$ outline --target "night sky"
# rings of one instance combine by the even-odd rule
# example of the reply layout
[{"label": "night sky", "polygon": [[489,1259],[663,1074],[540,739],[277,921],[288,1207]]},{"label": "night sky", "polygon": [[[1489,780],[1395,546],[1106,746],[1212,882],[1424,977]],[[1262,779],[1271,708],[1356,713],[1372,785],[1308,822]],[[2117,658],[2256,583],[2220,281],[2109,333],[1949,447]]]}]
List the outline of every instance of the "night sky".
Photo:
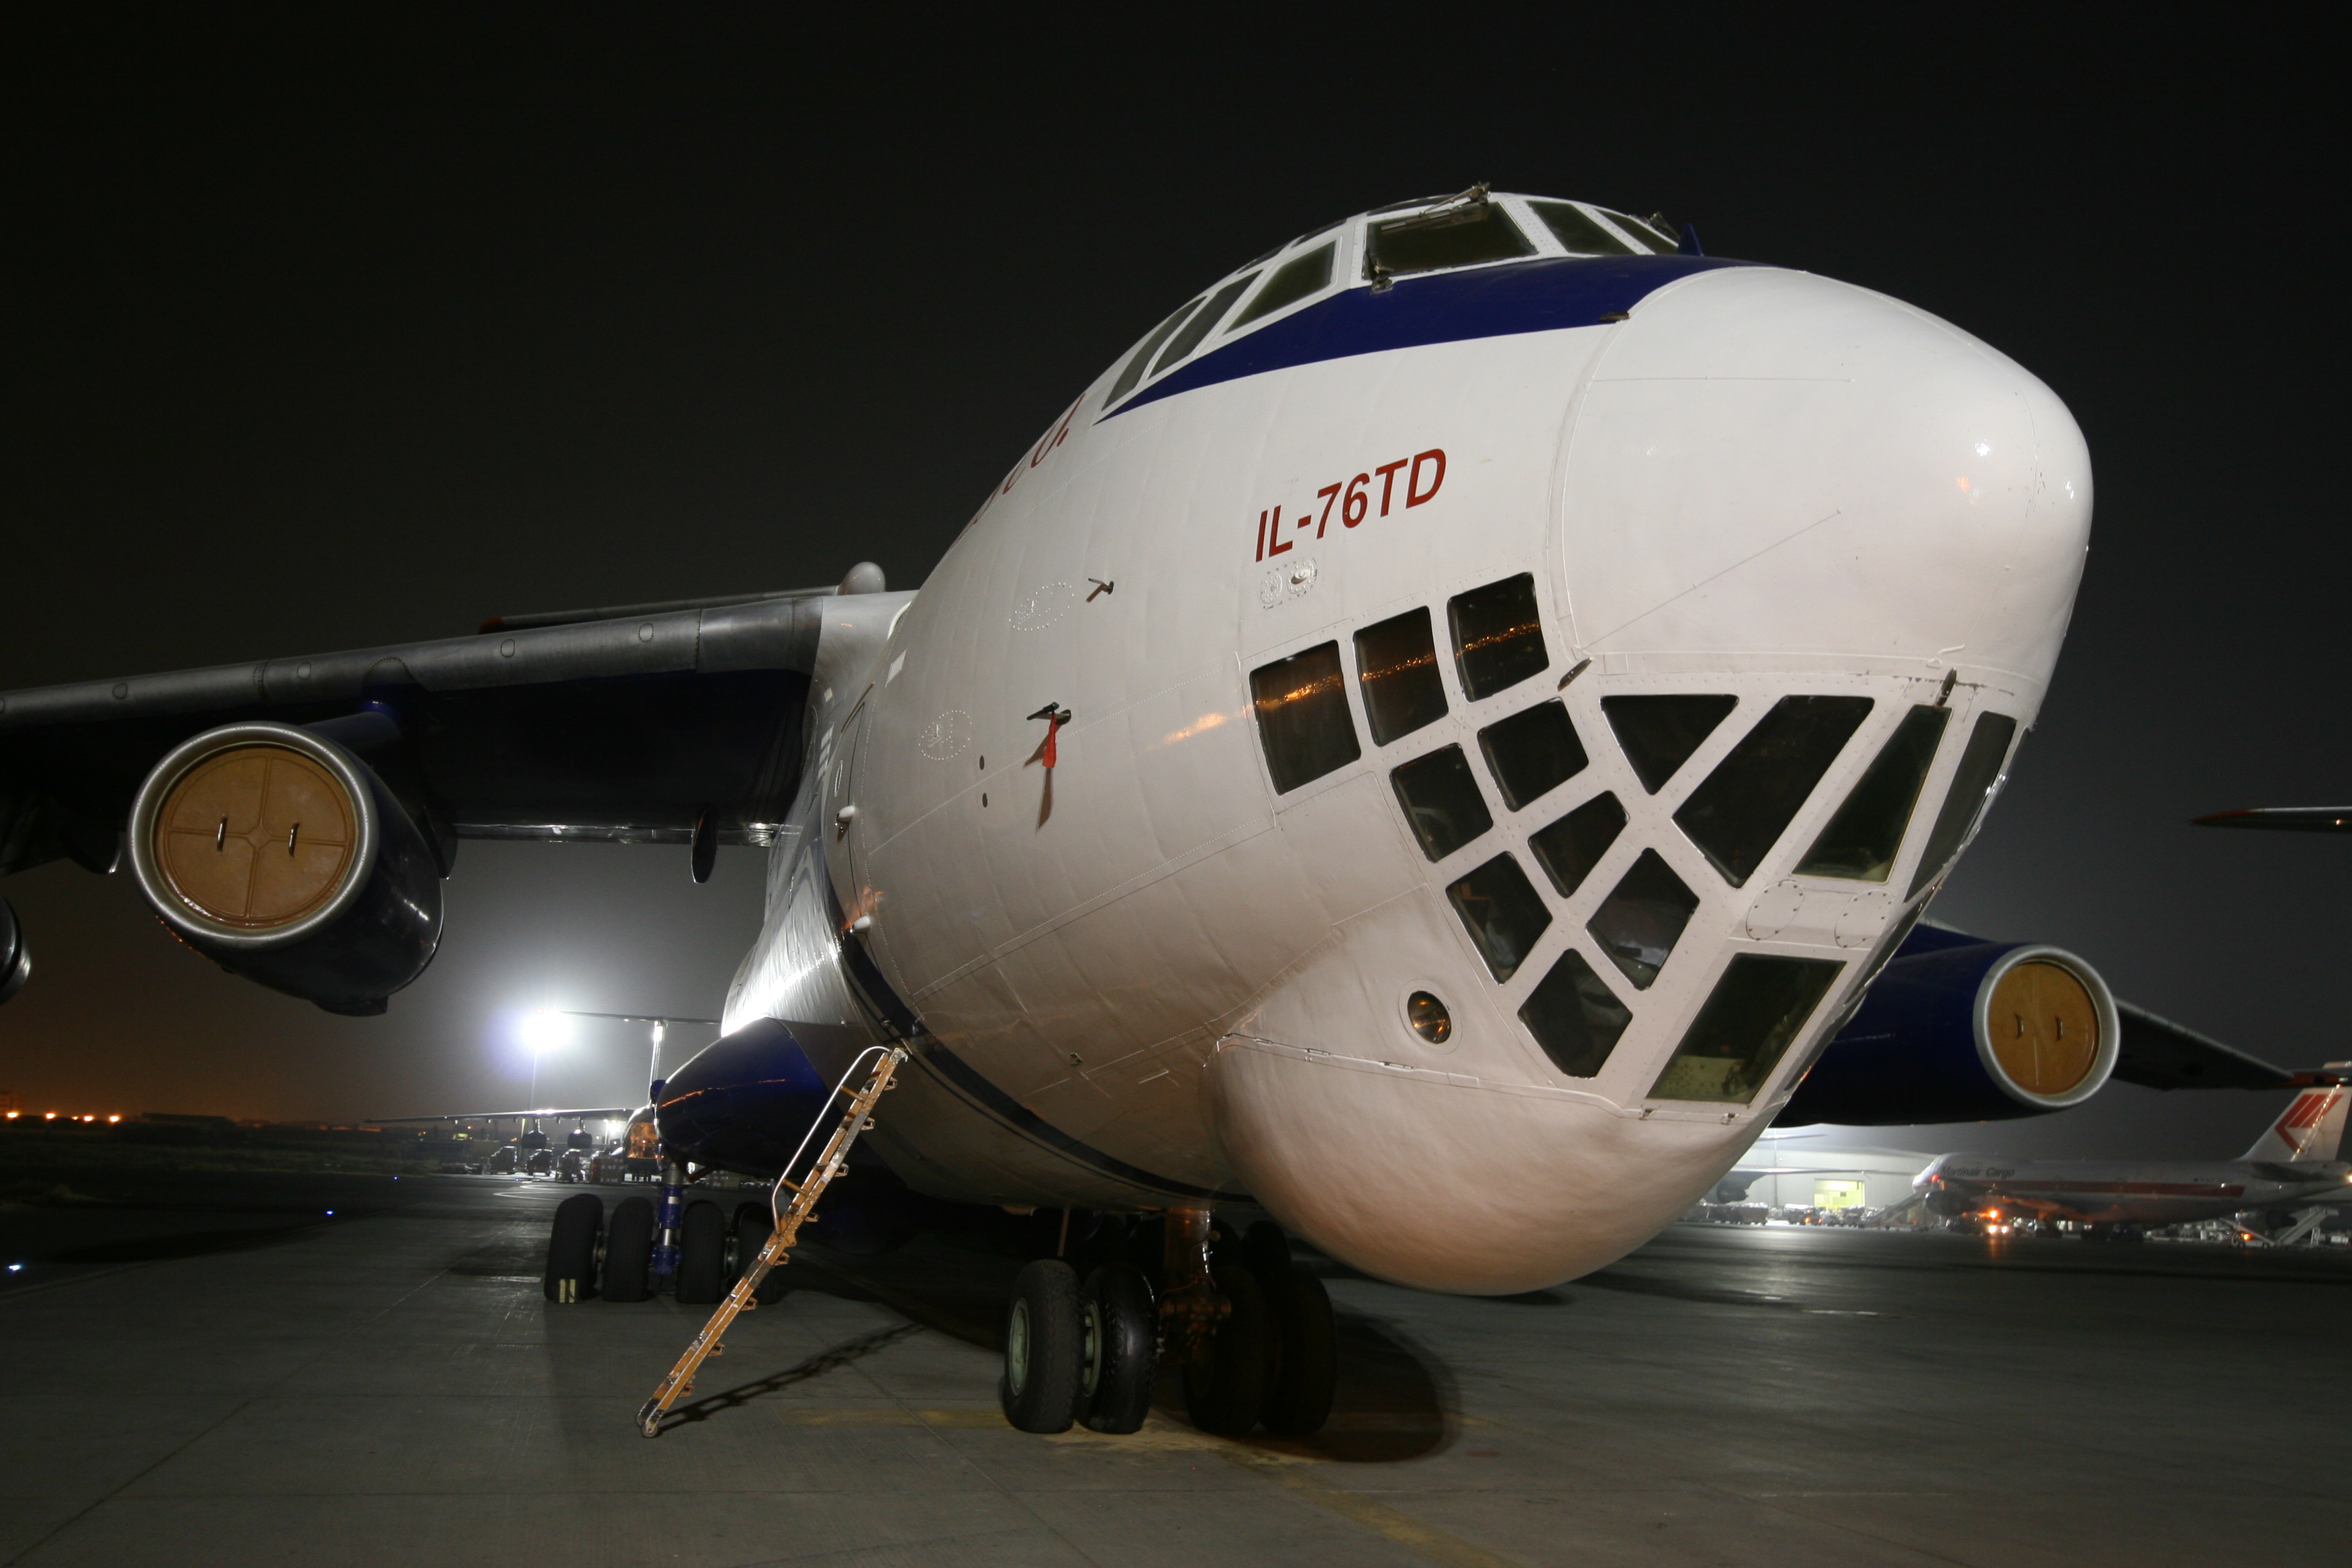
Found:
[{"label": "night sky", "polygon": [[[2214,13],[2178,30],[2054,34],[2004,13],[1919,13],[1917,37],[1853,36],[1779,7],[1733,27],[1493,18],[1456,27],[1351,7],[1293,32],[1250,12],[1178,14],[1095,30],[1067,14],[828,34],[803,26],[483,23],[443,33],[323,31],[194,15],[71,32],[12,30],[5,45],[6,311],[0,381],[0,689],[459,634],[494,614],[830,583],[862,557],[918,586],[992,481],[1088,380],[1175,305],[1243,259],[1352,210],[1484,182],[1692,220],[1713,253],[1801,267],[1890,292],[1990,341],[2053,385],[2088,436],[2098,492],[2091,564],[2053,690],[1990,825],[1935,910],[1947,924],[2075,949],[2138,1004],[2286,1064],[2352,1056],[2343,1016],[2345,841],[2188,828],[2210,809],[2351,798],[2342,602],[2343,182],[2320,38],[2248,34]],[[759,856],[727,849],[711,886],[690,885],[684,848],[470,844],[459,859],[440,957],[380,1020],[343,1020],[224,974],[164,935],[129,882],[57,863],[6,883],[35,948],[33,984],[0,1014],[0,1084],[39,1109],[343,1118],[521,1103],[530,1068],[511,1026],[532,1004],[711,1015],[758,920]],[[1871,1132],[1894,1147],[2234,1156],[2282,1103],[2278,1096],[2157,1094],[2114,1086],[2085,1110],[2029,1122]],[[642,1032],[592,1025],[546,1063],[540,1100],[620,1103],[643,1089]]]}]

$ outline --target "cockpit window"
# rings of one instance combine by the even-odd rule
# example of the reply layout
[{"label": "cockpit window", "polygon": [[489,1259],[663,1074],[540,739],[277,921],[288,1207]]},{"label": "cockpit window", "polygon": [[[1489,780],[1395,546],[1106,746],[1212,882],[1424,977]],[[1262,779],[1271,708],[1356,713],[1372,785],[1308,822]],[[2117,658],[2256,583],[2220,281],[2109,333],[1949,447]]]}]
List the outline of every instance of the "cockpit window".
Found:
[{"label": "cockpit window", "polygon": [[1418,608],[1358,631],[1354,636],[1360,686],[1375,744],[1384,746],[1446,715],[1447,703],[1437,663],[1430,612]]},{"label": "cockpit window", "polygon": [[1104,400],[1106,406],[1117,403],[1134,388],[1160,346],[1186,321],[1202,304],[1203,300],[1196,298],[1162,322],[1136,352]]},{"label": "cockpit window", "polygon": [[1517,811],[1582,770],[1589,761],[1561,701],[1554,699],[1479,731],[1480,745],[1507,807]]},{"label": "cockpit window", "polygon": [[1647,793],[1655,794],[1733,710],[1738,700],[1733,695],[1617,695],[1602,699],[1602,709],[1628,760]]},{"label": "cockpit window", "polygon": [[1559,892],[1565,898],[1573,894],[1622,832],[1629,817],[1614,794],[1603,793],[1529,837],[1529,847]]},{"label": "cockpit window", "polygon": [[1154,374],[1181,362],[1192,352],[1258,275],[1253,272],[1225,285],[1210,300],[1171,340],[1153,367]]},{"label": "cockpit window", "polygon": [[1465,695],[1475,701],[1507,689],[1542,671],[1549,665],[1531,574],[1523,574],[1452,597],[1447,605],[1459,677]]},{"label": "cockpit window", "polygon": [[1597,1075],[1631,1021],[1631,1013],[1579,952],[1571,948],[1557,962],[1518,1010],[1518,1016],[1556,1067],[1566,1076],[1588,1079]]},{"label": "cockpit window", "polygon": [[1675,813],[1675,821],[1733,886],[1741,886],[1757,870],[1874,706],[1873,699],[1858,696],[1793,695],[1782,698],[1732,749]]},{"label": "cockpit window", "polygon": [[1451,745],[1392,770],[1391,784],[1428,860],[1437,862],[1487,831],[1493,822],[1461,747]]},{"label": "cockpit window", "polygon": [[1620,255],[1634,253],[1633,247],[1580,207],[1568,203],[1550,201],[1529,201],[1528,206],[1549,227],[1565,249],[1576,255]]},{"label": "cockpit window", "polygon": [[1636,240],[1650,247],[1654,251],[1670,254],[1679,250],[1679,240],[1663,230],[1663,220],[1636,219],[1607,209],[1598,209],[1602,216]]},{"label": "cockpit window", "polygon": [[1227,328],[1228,332],[1320,291],[1330,283],[1336,240],[1286,262],[1271,273],[1263,288]]},{"label": "cockpit window", "polygon": [[1607,954],[1638,988],[1646,989],[1656,978],[1697,906],[1698,899],[1654,850],[1645,849],[1590,920],[1587,929]]},{"label": "cockpit window", "polygon": [[1887,879],[1950,715],[1950,709],[1922,704],[1912,708],[1796,868],[1798,874],[1881,882]]},{"label": "cockpit window", "polygon": [[2002,765],[2015,734],[2016,720],[2004,714],[1986,712],[1978,719],[1956,769],[1954,778],[1932,829],[1906,899],[1915,896],[1947,866],[1967,840],[1999,783]]},{"label": "cockpit window", "polygon": [[1840,962],[1748,953],[1735,956],[1649,1093],[1654,1099],[1745,1103],[1753,1100],[1843,968]]},{"label": "cockpit window", "polygon": [[1367,229],[1366,276],[1391,277],[1513,259],[1535,255],[1535,248],[1499,205],[1482,198],[1388,221],[1373,221]]},{"label": "cockpit window", "polygon": [[1514,858],[1507,852],[1486,862],[1447,888],[1448,895],[1497,983],[1508,981],[1551,921],[1551,914]]},{"label": "cockpit window", "polygon": [[1343,672],[1337,642],[1329,642],[1263,667],[1251,673],[1252,696],[1268,765],[1277,793],[1287,793],[1356,760],[1361,752],[1346,699]]}]

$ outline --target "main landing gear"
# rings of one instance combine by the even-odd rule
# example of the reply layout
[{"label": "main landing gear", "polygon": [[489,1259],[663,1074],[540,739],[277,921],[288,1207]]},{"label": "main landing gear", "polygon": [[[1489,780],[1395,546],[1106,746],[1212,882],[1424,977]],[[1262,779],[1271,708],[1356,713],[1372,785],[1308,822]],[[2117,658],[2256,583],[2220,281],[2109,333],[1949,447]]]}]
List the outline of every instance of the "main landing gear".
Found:
[{"label": "main landing gear", "polygon": [[1219,1435],[1239,1437],[1261,1425],[1278,1436],[1305,1436],[1320,1429],[1328,1415],[1336,1378],[1336,1336],[1330,1301],[1319,1279],[1294,1264],[1279,1227],[1261,1221],[1243,1237],[1216,1243],[1206,1209],[1171,1209],[1164,1220],[1160,1292],[1135,1263],[1116,1258],[1098,1263],[1084,1276],[1060,1258],[1034,1260],[1018,1275],[1007,1315],[1001,1401],[1007,1421],[1022,1431],[1056,1434],[1076,1423],[1104,1433],[1133,1433],[1149,1412],[1157,1370],[1162,1363],[1181,1367],[1187,1412],[1196,1427]]},{"label": "main landing gear", "polygon": [[[715,1202],[701,1198],[684,1204],[677,1227],[677,1264],[667,1279],[656,1273],[656,1215],[653,1204],[642,1195],[622,1198],[607,1215],[600,1194],[582,1192],[558,1205],[550,1234],[544,1284],[545,1298],[551,1302],[577,1302],[598,1297],[608,1302],[639,1302],[668,1288],[682,1305],[709,1305],[720,1300],[765,1243],[773,1226],[766,1204],[741,1202],[730,1216]],[[763,1306],[782,1300],[789,1288],[782,1274],[772,1272],[761,1280],[756,1297]]]}]

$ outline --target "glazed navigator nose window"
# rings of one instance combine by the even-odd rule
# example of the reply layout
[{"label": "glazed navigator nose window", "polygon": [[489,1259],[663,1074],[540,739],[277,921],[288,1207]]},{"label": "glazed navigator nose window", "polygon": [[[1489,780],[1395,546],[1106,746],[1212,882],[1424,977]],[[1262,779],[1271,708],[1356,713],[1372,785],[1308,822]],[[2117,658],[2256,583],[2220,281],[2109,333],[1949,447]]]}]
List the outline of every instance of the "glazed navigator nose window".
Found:
[{"label": "glazed navigator nose window", "polygon": [[1651,1098],[1739,1103],[1752,1101],[1843,967],[1838,961],[1743,953],[1734,958],[1649,1093]]},{"label": "glazed navigator nose window", "polygon": [[1880,882],[1887,879],[1951,712],[1948,709],[1918,704],[1913,707],[1797,868],[1800,874]]},{"label": "glazed navigator nose window", "polygon": [[1986,712],[1977,720],[1955,772],[1954,778],[1933,826],[1906,898],[1914,897],[1946,867],[1967,841],[2001,778],[2001,769],[2015,735],[2015,719],[1995,712]]},{"label": "glazed navigator nose window", "polygon": [[1331,641],[1260,668],[1251,674],[1252,699],[1269,770],[1277,793],[1287,793],[1357,760],[1361,752],[1347,700],[1339,645]]},{"label": "glazed navigator nose window", "polygon": [[1801,695],[1783,698],[1743,737],[1675,814],[1675,822],[1732,886],[1741,886],[1753,875],[1874,705],[1868,697]]},{"label": "glazed navigator nose window", "polygon": [[1493,821],[1461,747],[1451,745],[1392,770],[1391,785],[1428,860],[1440,860],[1490,829]]}]

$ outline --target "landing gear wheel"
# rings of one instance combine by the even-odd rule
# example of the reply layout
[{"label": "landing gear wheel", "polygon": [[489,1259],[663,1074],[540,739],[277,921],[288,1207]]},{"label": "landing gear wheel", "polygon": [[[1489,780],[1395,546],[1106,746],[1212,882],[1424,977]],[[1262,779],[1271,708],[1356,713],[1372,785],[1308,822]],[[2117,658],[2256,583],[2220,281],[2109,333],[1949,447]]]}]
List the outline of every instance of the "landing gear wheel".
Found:
[{"label": "landing gear wheel", "polygon": [[676,1300],[682,1305],[704,1305],[716,1303],[724,1293],[727,1221],[717,1205],[706,1199],[688,1204],[680,1221],[678,1236],[679,1255],[676,1280]]},{"label": "landing gear wheel", "polygon": [[1267,1388],[1274,1348],[1273,1327],[1264,1297],[1251,1273],[1234,1265],[1218,1265],[1211,1273],[1216,1290],[1230,1302],[1232,1310],[1207,1342],[1194,1352],[1183,1369],[1188,1414],[1196,1428],[1214,1435],[1237,1437],[1246,1435],[1259,1421]]},{"label": "landing gear wheel", "polygon": [[1336,1325],[1328,1292],[1320,1279],[1289,1262],[1254,1273],[1267,1303],[1277,1352],[1261,1418],[1268,1432],[1286,1436],[1306,1436],[1320,1430],[1328,1417],[1336,1385]]},{"label": "landing gear wheel", "polygon": [[[739,1205],[734,1214],[735,1261],[728,1278],[729,1289],[747,1272],[773,1232],[772,1216],[768,1205],[748,1202]],[[763,1307],[782,1300],[791,1289],[782,1269],[772,1269],[760,1282],[754,1299]]]},{"label": "landing gear wheel", "polygon": [[1122,1261],[1097,1267],[1087,1278],[1080,1296],[1084,1331],[1084,1384],[1080,1395],[1081,1422],[1091,1430],[1110,1434],[1130,1434],[1139,1429],[1149,1412],[1157,1372],[1157,1308],[1148,1281],[1139,1269]]},{"label": "landing gear wheel", "polygon": [[1075,1271],[1064,1261],[1042,1258],[1026,1265],[1016,1279],[1008,1313],[1000,1398],[1006,1419],[1018,1430],[1040,1434],[1061,1433],[1073,1426],[1082,1396],[1083,1321]]},{"label": "landing gear wheel", "polygon": [[614,1206],[607,1226],[601,1295],[607,1302],[637,1302],[650,1297],[649,1280],[655,1215],[650,1201],[639,1196],[625,1198]]},{"label": "landing gear wheel", "polygon": [[582,1301],[594,1294],[597,1243],[604,1225],[602,1200],[593,1194],[581,1194],[565,1200],[556,1209],[551,1226],[544,1276],[544,1295],[551,1303]]}]

